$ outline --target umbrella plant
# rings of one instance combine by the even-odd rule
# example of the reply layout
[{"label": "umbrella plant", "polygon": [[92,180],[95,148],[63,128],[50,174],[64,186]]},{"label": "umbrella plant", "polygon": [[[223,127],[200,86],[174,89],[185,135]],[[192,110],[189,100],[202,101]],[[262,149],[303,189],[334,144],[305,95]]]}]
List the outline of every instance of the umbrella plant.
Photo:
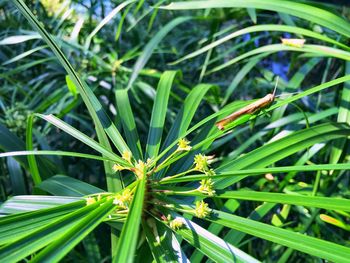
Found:
[{"label": "umbrella plant", "polygon": [[[1,152],[0,157],[15,157],[27,156],[27,167],[30,171],[38,195],[14,196],[1,205],[0,234],[0,258],[5,262],[16,262],[27,258],[32,262],[59,262],[81,241],[89,239],[94,243],[91,233],[102,225],[106,225],[111,233],[111,262],[151,261],[162,262],[201,262],[205,257],[215,262],[259,262],[254,257],[238,247],[247,235],[275,243],[288,248],[281,257],[287,259],[294,250],[335,262],[348,262],[350,247],[304,234],[307,228],[294,231],[272,219],[272,223],[260,222],[269,213],[277,214],[277,204],[283,205],[283,209],[293,206],[310,208],[310,213],[305,225],[310,225],[321,211],[335,211],[349,216],[350,200],[334,194],[333,190],[350,168],[348,161],[316,164],[305,164],[317,151],[315,145],[328,145],[333,141],[346,140],[350,134],[348,123],[327,121],[320,124],[315,122],[328,116],[323,111],[308,115],[303,124],[285,134],[278,129],[283,125],[276,119],[256,134],[260,137],[270,131],[272,135],[263,145],[232,156],[221,154],[218,149],[240,132],[244,132],[247,122],[258,121],[271,112],[272,117],[288,105],[305,97],[350,81],[349,75],[333,79],[292,96],[269,103],[231,118],[218,128],[215,123],[247,106],[252,105],[254,101],[235,101],[227,104],[229,96],[222,101],[222,108],[198,120],[196,113],[208,102],[207,95],[217,89],[217,85],[202,83],[194,86],[182,102],[169,130],[165,125],[173,86],[181,85],[181,72],[177,70],[166,70],[159,75],[146,142],[140,140],[134,109],[130,98],[131,88],[158,43],[173,28],[194,18],[185,16],[177,18],[167,24],[159,34],[147,44],[137,61],[125,88],[115,90],[118,126],[109,116],[88,84],[75,70],[60,48],[56,38],[49,34],[22,0],[15,0],[14,3],[50,48],[67,73],[67,82],[72,90],[76,90],[86,106],[92,120],[96,138],[92,138],[53,114],[32,113],[28,119],[26,134],[26,151]],[[161,8],[175,10],[184,9],[240,7],[262,9],[288,13],[320,24],[348,37],[350,33],[347,22],[329,12],[312,16],[315,7],[284,1],[222,1],[177,2]],[[281,50],[300,52],[313,56],[328,56],[343,60],[349,60],[349,48],[342,43],[312,31],[291,26],[271,25],[258,25],[235,32],[230,39],[249,32],[258,32],[264,30],[291,32],[330,43],[335,46],[275,44],[246,53],[209,70],[208,74],[219,71],[245,58],[255,55],[267,55]],[[43,168],[39,169],[38,155],[68,156],[103,161],[107,189],[101,189],[82,181],[58,174],[45,179]],[[91,148],[91,153],[54,150],[33,150],[33,132],[34,120],[43,120]],[[326,172],[336,179],[329,185],[329,192],[321,196],[307,192],[289,190],[286,186],[297,174],[303,172],[311,175]],[[280,174],[286,175],[276,191],[257,191],[247,187],[240,187],[245,180],[255,181],[263,176],[272,182]],[[174,62],[176,64],[202,54],[229,39],[218,40]],[[246,217],[239,214],[241,206],[247,201],[260,203]],[[301,152],[305,153],[305,160],[291,165],[282,165],[283,161]],[[341,225],[340,221],[323,214],[323,219]],[[293,123],[302,122],[305,115],[301,114],[297,119],[287,121]],[[135,1],[127,1],[118,7],[119,11]]]}]

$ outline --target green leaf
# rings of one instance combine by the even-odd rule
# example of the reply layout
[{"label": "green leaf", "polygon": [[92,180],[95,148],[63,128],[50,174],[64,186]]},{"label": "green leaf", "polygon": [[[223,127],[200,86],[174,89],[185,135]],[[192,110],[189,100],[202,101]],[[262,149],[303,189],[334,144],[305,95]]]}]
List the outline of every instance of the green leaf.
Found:
[{"label": "green leaf", "polygon": [[[66,71],[77,88],[94,122],[98,139],[103,147],[110,151],[112,150],[106,134],[107,133],[109,137],[120,153],[130,150],[118,130],[112,122],[100,103],[87,84],[79,76],[61,50],[54,39],[45,29],[22,0],[14,0],[13,2],[19,10],[39,33],[43,39],[52,50],[59,61]],[[115,190],[119,191],[122,187],[120,179],[116,177],[111,177],[112,171],[109,163],[104,161],[104,166],[107,179],[107,184],[108,190],[114,191]]]},{"label": "green leaf", "polygon": [[65,78],[68,89],[74,97],[76,97],[78,93],[78,91],[76,87],[73,82],[69,76],[70,75],[66,75],[66,78]]},{"label": "green leaf", "polygon": [[[7,152],[24,150],[26,146],[24,142],[0,123],[0,149]],[[55,164],[50,160],[42,156],[38,158],[38,159],[40,171],[45,173],[48,176],[52,175],[57,172],[57,168]],[[14,156],[17,161],[23,166],[28,169],[28,163],[27,158],[21,157],[19,157],[27,154],[25,154],[17,155],[9,153],[0,153],[0,158],[3,157]]]},{"label": "green leaf", "polygon": [[330,47],[318,45],[305,45],[301,48],[297,47],[293,47],[281,44],[271,44],[273,45],[268,45],[254,49],[232,59],[214,68],[206,73],[209,74],[216,72],[234,64],[248,57],[262,53],[269,53],[285,51],[292,51],[309,53],[318,56],[333,57],[349,61],[350,59],[350,53],[342,50]]},{"label": "green leaf", "polygon": [[[227,172],[235,170],[243,169],[246,167],[257,168],[261,168],[274,163],[301,150],[311,146],[317,143],[330,140],[349,136],[350,132],[349,126],[344,124],[330,123],[326,123],[295,132],[283,138],[267,144],[237,159],[231,161],[222,166],[217,169],[218,172]],[[228,178],[220,179],[214,183],[218,189],[222,189],[244,178],[246,176],[240,176],[233,178]]]},{"label": "green leaf", "polygon": [[146,64],[151,56],[154,50],[159,44],[166,35],[174,28],[180,24],[185,22],[191,19],[191,17],[178,17],[168,23],[160,29],[157,33],[147,44],[143,50],[140,56],[137,60],[134,67],[127,86],[127,89],[130,89],[140,72]]},{"label": "green leaf", "polygon": [[55,221],[50,223],[50,224],[39,227],[34,232],[30,233],[22,238],[0,248],[0,256],[2,260],[6,261],[16,262],[22,259],[44,247],[62,236],[70,229],[79,223],[81,218],[85,218],[89,214],[94,212],[94,210],[98,210],[100,203],[97,203],[87,206],[86,206],[66,215],[60,216],[62,217],[57,217]]},{"label": "green leaf", "polygon": [[12,189],[14,195],[18,195],[27,194],[27,191],[25,182],[25,178],[19,163],[12,157],[8,157],[7,160],[6,164],[7,164],[8,173]]},{"label": "green leaf", "polygon": [[54,196],[32,195],[23,195],[17,196],[11,198],[5,202],[0,206],[0,213],[4,214],[8,214],[25,212],[48,208],[49,208],[78,201],[82,199],[77,197]]},{"label": "green leaf", "polygon": [[[268,214],[276,205],[277,204],[269,203],[264,203],[262,204],[257,207],[251,212],[247,218],[253,220],[258,221],[262,221]],[[245,233],[234,229],[232,229],[224,236],[224,240],[228,242],[233,245],[239,245],[246,235]]]},{"label": "green leaf", "polygon": [[156,96],[153,107],[152,112],[148,137],[147,141],[146,152],[146,159],[149,158],[156,157],[158,154],[160,146],[165,120],[170,92],[174,79],[177,73],[176,71],[165,71],[162,75],[160,79],[158,84]]},{"label": "green leaf", "polygon": [[285,13],[302,18],[329,28],[347,37],[350,37],[350,25],[346,20],[330,12],[317,7],[293,1],[269,0],[237,0],[233,1],[229,0],[211,0],[207,1],[197,1],[177,2],[173,2],[167,6],[160,7],[169,10],[182,10],[197,9],[220,8],[252,8],[261,9]]},{"label": "green leaf", "polygon": [[142,213],[143,211],[146,182],[147,177],[148,176],[144,175],[143,179],[138,180],[136,188],[132,202],[130,206],[128,216],[126,222],[123,227],[120,237],[118,241],[118,245],[115,258],[113,258],[112,262],[115,263],[133,262],[133,254],[134,256],[138,239]]},{"label": "green leaf", "polygon": [[11,59],[8,60],[1,64],[4,66],[12,63],[13,63],[22,59],[36,52],[45,48],[47,48],[47,46],[45,45],[41,46],[39,46],[35,48],[31,49],[16,56]]},{"label": "green leaf", "polygon": [[350,200],[337,198],[322,197],[288,194],[272,193],[251,191],[245,190],[239,191],[218,191],[215,197],[222,198],[246,200],[252,201],[256,201],[276,203],[296,205],[326,209],[333,210],[350,211]]},{"label": "green leaf", "polygon": [[249,27],[244,28],[240,30],[236,31],[205,46],[171,63],[176,64],[188,59],[195,57],[207,51],[239,36],[251,33],[258,32],[270,31],[287,32],[301,35],[310,37],[332,44],[340,47],[346,50],[350,50],[350,48],[347,46],[326,36],[307,29],[302,28],[298,27],[283,25],[274,25],[269,24],[265,25],[257,25]]},{"label": "green leaf", "polygon": [[129,0],[123,2],[111,11],[96,27],[86,38],[84,48],[86,52],[89,48],[91,41],[93,38],[102,28],[104,26],[108,23],[109,23],[111,19],[117,15],[123,8],[130,4],[135,2],[137,0]]},{"label": "green leaf", "polygon": [[[350,83],[349,81],[344,83],[344,88],[343,86],[342,93],[339,107],[339,111],[337,121],[340,122],[345,122],[349,124],[350,124],[350,110],[349,106],[350,100]],[[346,139],[342,139],[335,142],[333,147],[332,148],[330,159],[330,163],[337,163],[340,159],[346,145]],[[345,68],[345,75],[349,75],[350,73],[350,62],[347,62]]]},{"label": "green leaf", "polygon": [[122,123],[125,136],[132,153],[136,160],[142,160],[142,151],[140,141],[138,134],[133,112],[131,107],[129,98],[128,94],[128,90],[124,89],[120,89],[115,91],[116,103],[118,111],[118,116]]},{"label": "green leaf", "polygon": [[250,18],[255,25],[257,22],[257,17],[255,8],[247,8],[247,11]]},{"label": "green leaf", "polygon": [[126,150],[129,150],[128,147],[115,126],[110,119],[107,114],[104,110],[101,104],[91,90],[87,85],[78,75],[63,53],[60,49],[53,37],[46,31],[42,25],[36,18],[30,10],[25,4],[22,0],[14,0],[13,2],[20,11],[32,25],[39,33],[43,39],[52,50],[57,58],[61,64],[65,69],[70,77],[72,81],[77,87],[82,98],[87,107],[90,114],[93,119],[96,126],[97,134],[100,141],[105,147],[109,148],[109,143],[105,135],[101,133],[103,130],[107,133],[111,140],[117,148],[121,153]]},{"label": "green leaf", "polygon": [[38,151],[18,151],[10,152],[0,153],[0,158],[12,156],[18,156],[37,155],[45,155],[64,156],[76,157],[105,161],[112,161],[112,162],[116,160],[115,157],[111,158],[103,157],[100,156],[74,152],[60,151],[40,150],[36,150]]},{"label": "green leaf", "polygon": [[108,157],[109,158],[114,159],[120,163],[123,164],[127,165],[127,163],[121,158],[108,149],[103,146],[78,130],[52,115],[48,115],[36,114],[35,115],[47,121],[62,130],[89,146],[95,150]]},{"label": "green leaf", "polygon": [[[240,204],[238,201],[231,199],[227,201],[226,201],[224,205],[221,209],[224,211],[231,213],[233,213],[239,208]],[[224,227],[218,224],[212,223],[206,229],[211,233],[217,236],[219,236],[220,232],[222,231]],[[202,259],[204,255],[197,248],[192,254],[190,260],[190,262],[201,262]],[[236,245],[230,242],[228,242],[232,245]]]},{"label": "green leaf", "polygon": [[180,235],[190,244],[198,249],[204,254],[215,262],[260,262],[239,249],[226,242],[217,236],[211,233],[190,220],[186,219],[175,213],[172,213],[174,218],[179,218],[183,220],[184,226],[177,230],[176,229],[176,233]]},{"label": "green leaf", "polygon": [[[36,186],[41,183],[42,179],[38,168],[37,162],[34,155],[28,155],[27,158],[31,175],[32,178],[35,186]],[[33,128],[33,120],[34,116],[32,113],[28,118],[27,122],[26,137],[26,149],[29,151],[33,150],[33,136],[32,132]]]},{"label": "green leaf", "polygon": [[89,184],[73,178],[63,175],[56,175],[45,180],[38,185],[39,188],[49,193],[54,195],[67,196],[78,196],[76,197],[83,196],[98,193],[105,192],[101,189]]},{"label": "green leaf", "polygon": [[46,62],[52,61],[55,59],[51,57],[48,58],[40,59],[18,66],[15,68],[11,70],[7,70],[6,72],[0,74],[0,77],[5,78],[9,78],[13,76],[13,75],[29,69],[33,67],[38,65],[48,63]]},{"label": "green leaf", "polygon": [[0,41],[0,45],[9,45],[21,43],[28,41],[28,40],[39,39],[41,38],[39,34],[33,34],[31,35],[24,35],[12,36],[5,38]]},{"label": "green leaf", "polygon": [[32,259],[32,262],[58,262],[75,246],[86,236],[93,230],[115,209],[115,205],[113,203],[113,199],[111,199],[97,207],[94,211],[90,213],[81,220],[71,228],[66,232],[61,237],[57,239],[44,249]]},{"label": "green leaf", "polygon": [[345,247],[337,244],[301,234],[299,233],[295,233],[291,231],[275,227],[262,223],[240,217],[216,210],[212,210],[212,213],[206,219],[212,222],[223,225],[230,228],[239,230],[248,234],[274,242],[300,251],[306,253],[335,262],[344,262],[348,261],[348,257],[350,252],[350,248]]},{"label": "green leaf", "polygon": [[36,231],[36,229],[57,220],[57,217],[67,214],[85,206],[86,202],[84,199],[79,201],[74,201],[70,203],[49,208],[45,209],[41,209],[34,211],[27,212],[10,215],[1,218],[0,223],[0,245],[13,242],[27,235]]},{"label": "green leaf", "polygon": [[[226,172],[222,172],[215,175],[211,175],[211,179],[217,179],[226,177],[247,176],[254,176],[263,175],[269,173],[273,174],[275,173],[298,172],[318,171],[343,170],[350,170],[350,163],[343,163],[341,164],[332,164],[310,165],[306,165],[284,166],[278,167],[250,169],[234,170]],[[181,182],[192,182],[192,181],[205,179],[209,176],[201,174],[199,175],[188,175],[181,177],[171,179],[170,177],[162,179],[159,183],[162,184],[171,184]]]},{"label": "green leaf", "polygon": [[175,120],[162,146],[162,150],[161,154],[157,158],[157,160],[163,157],[177,142],[179,138],[186,136],[186,132],[191,123],[197,109],[206,93],[207,93],[209,89],[215,87],[214,85],[206,84],[199,84],[193,88],[186,98],[178,114],[177,115]]},{"label": "green leaf", "polygon": [[226,242],[217,236],[211,233],[192,221],[184,218],[177,214],[170,211],[174,218],[180,218],[184,224],[180,229],[176,230],[176,233],[183,237],[190,244],[198,249],[204,254],[215,262],[260,262],[239,249]]},{"label": "green leaf", "polygon": [[[150,247],[153,257],[157,263],[164,263],[173,262],[171,263],[180,262],[189,262],[184,253],[181,249],[181,245],[172,231],[159,222],[153,218],[149,218],[146,222],[142,222],[142,226],[147,239],[148,244]],[[156,228],[157,234],[155,231]]]}]

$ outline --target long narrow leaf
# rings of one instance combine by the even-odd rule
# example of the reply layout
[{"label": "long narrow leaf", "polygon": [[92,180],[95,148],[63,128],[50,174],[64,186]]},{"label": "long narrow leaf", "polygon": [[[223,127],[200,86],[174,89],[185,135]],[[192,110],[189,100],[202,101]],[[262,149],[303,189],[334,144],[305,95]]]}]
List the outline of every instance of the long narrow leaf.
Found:
[{"label": "long narrow leaf", "polygon": [[87,36],[84,48],[86,50],[88,50],[92,39],[102,28],[104,26],[108,23],[109,23],[111,19],[117,15],[123,8],[132,3],[136,1],[137,0],[129,0],[122,3],[115,8],[99,23],[91,33]]},{"label": "long narrow leaf", "polygon": [[198,249],[207,256],[211,259],[216,262],[260,262],[239,249],[231,245],[198,225],[192,221],[186,219],[175,213],[172,214],[174,218],[178,218],[182,220],[184,224],[181,228],[176,231],[177,234],[182,236],[187,242]]},{"label": "long narrow leaf", "polygon": [[199,55],[203,53],[236,37],[246,34],[255,32],[268,31],[288,32],[290,33],[299,34],[310,37],[318,39],[340,47],[347,50],[350,50],[350,48],[347,46],[326,36],[307,29],[292,26],[280,25],[271,25],[257,25],[249,27],[244,28],[240,30],[234,32],[220,39],[201,48],[189,54],[178,60],[173,62],[172,64],[176,64]]},{"label": "long narrow leaf", "polygon": [[133,112],[131,107],[129,98],[128,94],[128,90],[124,89],[120,89],[115,91],[116,102],[118,111],[118,117],[121,121],[126,139],[131,151],[136,160],[142,159],[142,152],[141,145],[138,134]]},{"label": "long narrow leaf", "polygon": [[169,22],[169,23],[162,27],[160,31],[148,42],[140,56],[137,60],[134,67],[127,86],[127,89],[130,89],[140,72],[143,68],[151,56],[154,50],[165,36],[174,28],[180,24],[185,22],[191,19],[191,17],[179,17]]},{"label": "long narrow leaf", "polygon": [[115,263],[133,262],[133,256],[135,253],[138,238],[139,234],[139,231],[143,209],[145,192],[146,180],[146,174],[142,179],[138,181],[134,196],[130,207],[128,216],[126,222],[123,227],[121,235],[118,241],[118,245],[115,257],[112,262]]},{"label": "long narrow leaf", "polygon": [[[91,90],[87,85],[78,75],[63,53],[60,49],[53,37],[46,31],[42,25],[36,18],[30,10],[25,4],[22,0],[14,0],[13,2],[17,7],[20,11],[26,18],[39,33],[42,37],[55,54],[57,58],[65,69],[76,86],[78,88],[84,102],[88,108],[89,112],[92,117],[97,128],[102,127],[109,136],[112,141],[121,153],[126,150],[128,150],[127,146],[116,127],[111,121],[98,100]],[[98,134],[99,138],[105,146],[109,145],[108,141],[99,133]],[[101,131],[101,128],[96,130]]]},{"label": "long narrow leaf", "polygon": [[196,1],[178,2],[174,2],[166,6],[160,8],[171,10],[205,9],[212,8],[252,8],[268,10],[285,13],[305,19],[329,28],[345,36],[350,37],[350,27],[348,22],[344,19],[328,11],[309,5],[293,1],[269,0],[237,0],[233,1],[229,0],[211,0],[207,1]]},{"label": "long narrow leaf", "polygon": [[166,115],[169,96],[172,85],[177,72],[173,71],[167,71],[162,74],[158,84],[156,96],[153,107],[151,119],[149,132],[147,142],[146,152],[147,156],[145,157],[149,158],[157,156],[159,151],[163,130]]},{"label": "long narrow leaf", "polygon": [[57,239],[33,258],[32,262],[57,262],[60,260],[76,245],[95,228],[116,208],[113,204],[113,199],[112,199],[102,204],[91,213],[90,213],[76,224],[75,226],[68,231],[61,237]]},{"label": "long narrow leaf", "polygon": [[81,141],[92,148],[101,153],[109,158],[115,158],[119,162],[123,163],[127,163],[121,158],[112,152],[107,149],[103,146],[92,139],[78,130],[64,122],[52,115],[47,115],[37,114],[35,115],[45,120],[74,137],[75,138]]},{"label": "long narrow leaf", "polygon": [[350,251],[350,248],[345,247],[337,244],[301,234],[275,227],[262,223],[240,217],[216,210],[213,210],[208,219],[212,222],[223,225],[230,228],[236,229],[254,236],[261,238],[286,246],[293,248],[300,251],[335,262],[347,262]]},{"label": "long narrow leaf", "polygon": [[[281,139],[265,145],[251,152],[220,167],[217,171],[220,172],[226,172],[234,170],[244,169],[245,167],[260,168],[269,165],[290,155],[300,150],[304,149],[317,143],[327,141],[333,139],[345,137],[349,136],[350,132],[349,126],[344,124],[326,123],[296,132]],[[220,179],[215,183],[218,188],[222,189],[244,178],[239,176],[234,178],[226,178]]]}]

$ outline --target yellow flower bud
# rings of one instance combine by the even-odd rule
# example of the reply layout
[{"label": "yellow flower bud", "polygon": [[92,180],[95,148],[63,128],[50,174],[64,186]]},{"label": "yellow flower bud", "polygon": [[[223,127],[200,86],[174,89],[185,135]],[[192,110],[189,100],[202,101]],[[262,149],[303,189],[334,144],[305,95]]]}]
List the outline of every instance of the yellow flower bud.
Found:
[{"label": "yellow flower bud", "polygon": [[126,151],[123,152],[122,157],[123,159],[127,161],[127,162],[131,164],[132,153],[131,152],[126,150]]},{"label": "yellow flower bud", "polygon": [[172,230],[177,230],[183,227],[184,223],[182,218],[176,217],[176,218],[170,221],[169,225]]},{"label": "yellow flower bud", "polygon": [[113,204],[118,205],[125,208],[130,204],[133,196],[130,190],[130,189],[126,188],[121,194],[117,193],[113,201]]},{"label": "yellow flower bud", "polygon": [[208,195],[209,196],[214,196],[215,192],[214,188],[214,184],[212,180],[209,178],[207,179],[203,179],[200,184],[201,184],[198,188],[197,190],[203,193]]},{"label": "yellow flower bud", "polygon": [[96,203],[96,202],[95,198],[91,197],[87,197],[86,200],[86,205],[90,205]]},{"label": "yellow flower bud", "polygon": [[195,168],[193,169],[204,172],[208,170],[208,157],[202,154],[197,154],[196,156],[195,154],[194,160]]},{"label": "yellow flower bud", "polygon": [[116,172],[121,171],[125,169],[126,169],[126,168],[118,164],[114,164],[112,167],[112,169]]},{"label": "yellow flower bud", "polygon": [[194,212],[195,212],[196,217],[200,218],[204,218],[210,214],[211,210],[208,206],[209,205],[202,200],[196,202],[196,207]]},{"label": "yellow flower bud", "polygon": [[190,143],[190,142],[184,138],[181,138],[180,140],[179,138],[177,151],[189,151],[193,148],[189,145]]}]

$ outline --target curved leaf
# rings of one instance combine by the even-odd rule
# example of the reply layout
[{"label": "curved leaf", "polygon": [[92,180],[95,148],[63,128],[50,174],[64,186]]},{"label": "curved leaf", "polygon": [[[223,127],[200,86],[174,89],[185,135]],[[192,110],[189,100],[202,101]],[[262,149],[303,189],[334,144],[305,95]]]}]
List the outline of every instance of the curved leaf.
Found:
[{"label": "curved leaf", "polygon": [[252,8],[261,9],[285,13],[305,19],[329,28],[345,36],[350,37],[350,26],[348,22],[342,18],[330,12],[317,7],[293,1],[282,0],[234,0],[236,1],[228,0],[211,0],[207,1],[197,1],[177,2],[173,2],[167,6],[160,7],[169,10],[182,10],[197,9],[220,8]]},{"label": "curved leaf", "polygon": [[271,241],[300,251],[335,262],[347,262],[350,251],[350,248],[345,247],[337,244],[301,234],[262,223],[240,217],[216,210],[213,210],[209,217],[207,219],[218,224],[247,233],[251,235]]},{"label": "curved leaf", "polygon": [[[261,168],[271,164],[301,150],[311,146],[317,143],[343,137],[349,136],[350,132],[349,126],[345,124],[330,123],[318,125],[310,128],[295,132],[283,138],[267,144],[237,159],[231,161],[217,169],[218,172],[227,172],[235,170],[243,169],[248,167],[253,168]],[[246,176],[240,176],[233,178],[228,178],[220,179],[214,183],[218,189],[224,188],[244,178]]]},{"label": "curved leaf", "polygon": [[168,101],[170,93],[171,88],[175,77],[177,73],[176,71],[167,71],[162,74],[158,84],[156,96],[153,107],[152,112],[148,137],[147,141],[146,152],[146,158],[149,158],[157,156],[159,151],[163,130],[163,128],[167,111]]},{"label": "curved leaf", "polygon": [[138,75],[148,61],[152,54],[154,50],[166,35],[174,28],[180,24],[187,21],[191,19],[191,17],[178,17],[171,21],[161,28],[161,29],[147,44],[143,50],[140,56],[137,60],[134,67],[131,75],[126,89],[130,89],[132,86]]}]

